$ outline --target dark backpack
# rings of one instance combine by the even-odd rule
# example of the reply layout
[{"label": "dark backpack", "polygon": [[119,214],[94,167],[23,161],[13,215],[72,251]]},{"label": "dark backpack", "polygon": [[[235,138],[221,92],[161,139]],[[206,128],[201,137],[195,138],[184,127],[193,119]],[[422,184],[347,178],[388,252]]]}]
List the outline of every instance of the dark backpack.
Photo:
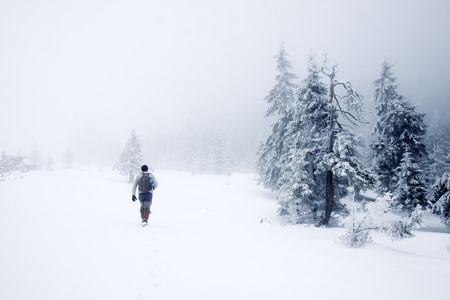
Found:
[{"label": "dark backpack", "polygon": [[146,193],[154,189],[154,187],[152,179],[149,175],[148,173],[143,173],[142,176],[139,181],[139,191],[142,193]]}]

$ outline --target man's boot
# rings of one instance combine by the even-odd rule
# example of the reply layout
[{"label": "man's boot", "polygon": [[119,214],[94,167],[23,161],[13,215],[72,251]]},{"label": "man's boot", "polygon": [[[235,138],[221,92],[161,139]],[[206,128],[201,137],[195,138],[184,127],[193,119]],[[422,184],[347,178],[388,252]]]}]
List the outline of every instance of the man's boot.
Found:
[{"label": "man's boot", "polygon": [[150,210],[149,208],[145,208],[143,214],[143,222],[148,223],[149,213],[150,215]]}]

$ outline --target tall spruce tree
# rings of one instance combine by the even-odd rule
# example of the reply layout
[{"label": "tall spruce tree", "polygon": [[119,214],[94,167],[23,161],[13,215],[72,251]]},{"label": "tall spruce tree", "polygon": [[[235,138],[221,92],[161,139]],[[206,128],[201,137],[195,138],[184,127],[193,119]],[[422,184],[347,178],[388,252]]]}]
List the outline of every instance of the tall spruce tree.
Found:
[{"label": "tall spruce tree", "polygon": [[320,217],[324,207],[325,185],[325,178],[324,173],[317,170],[317,158],[325,154],[323,146],[325,140],[328,115],[328,108],[327,87],[321,80],[321,69],[315,61],[314,56],[310,55],[307,69],[308,73],[307,77],[303,82],[294,103],[294,107],[292,111],[292,121],[288,124],[286,138],[284,142],[285,146],[290,151],[285,151],[281,157],[281,174],[277,196],[280,206],[279,211],[280,215],[287,215],[295,223],[316,223]]},{"label": "tall spruce tree", "polygon": [[381,77],[374,82],[375,88],[375,101],[378,118],[373,132],[376,139],[371,145],[374,155],[374,171],[378,176],[379,180],[377,189],[380,194],[387,192],[394,192],[397,187],[399,166],[404,155],[405,145],[409,147],[413,159],[420,165],[422,159],[426,154],[424,139],[426,128],[423,120],[425,115],[415,111],[415,107],[411,104],[409,100],[397,92],[397,84],[389,63],[385,61],[382,66]]},{"label": "tall spruce tree", "polygon": [[121,175],[127,176],[130,183],[133,182],[134,176],[140,169],[142,165],[143,161],[143,157],[141,153],[141,142],[136,135],[134,131],[132,131],[129,139],[126,145],[124,150],[121,154],[118,162],[114,165],[113,169],[118,170]]},{"label": "tall spruce tree", "polygon": [[266,113],[266,117],[273,116],[277,116],[278,120],[272,125],[272,132],[265,142],[259,146],[257,154],[257,164],[256,168],[259,175],[259,183],[265,187],[274,190],[278,189],[278,181],[282,175],[281,172],[280,159],[287,150],[284,144],[287,134],[287,126],[292,120],[292,107],[294,100],[294,96],[296,85],[292,82],[297,76],[290,72],[292,65],[287,59],[288,55],[285,50],[282,44],[276,57],[277,61],[277,68],[276,84],[265,99],[269,103],[269,107]]}]

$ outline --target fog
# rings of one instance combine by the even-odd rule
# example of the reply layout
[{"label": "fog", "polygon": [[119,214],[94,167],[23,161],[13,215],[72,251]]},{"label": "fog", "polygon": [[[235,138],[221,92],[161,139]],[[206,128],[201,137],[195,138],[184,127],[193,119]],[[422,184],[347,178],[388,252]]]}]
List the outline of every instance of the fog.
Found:
[{"label": "fog", "polygon": [[270,121],[263,119],[267,105],[263,100],[275,83],[275,56],[283,43],[300,81],[306,74],[306,58],[312,50],[320,60],[326,52],[330,64],[338,64],[338,79],[349,80],[364,97],[368,109],[372,107],[373,81],[380,75],[382,61],[387,57],[395,66],[393,70],[398,78],[399,90],[428,115],[450,111],[450,40],[449,1],[380,0],[302,1],[298,0],[234,1],[168,1],[108,0],[76,1],[49,0],[45,1],[0,0],[0,152],[27,155],[37,147],[43,156],[51,155],[58,159],[66,149],[71,149],[80,160],[103,160],[111,163],[121,152],[132,130],[142,139],[144,154],[151,155],[146,149],[158,147],[161,137],[175,135],[189,126],[206,131],[218,130],[243,147],[254,147],[260,137],[268,133]]}]

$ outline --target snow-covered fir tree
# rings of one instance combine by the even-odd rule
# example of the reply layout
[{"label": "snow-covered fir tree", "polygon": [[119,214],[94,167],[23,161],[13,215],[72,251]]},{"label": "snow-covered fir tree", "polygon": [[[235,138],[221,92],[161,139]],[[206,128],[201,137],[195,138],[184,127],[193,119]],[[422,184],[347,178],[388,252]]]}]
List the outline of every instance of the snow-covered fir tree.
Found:
[{"label": "snow-covered fir tree", "polygon": [[448,227],[450,227],[450,173],[445,173],[431,188],[428,198],[431,205],[432,212],[440,216],[443,223]]},{"label": "snow-covered fir tree", "polygon": [[396,171],[398,179],[397,183],[397,187],[394,194],[395,196],[395,204],[397,208],[405,211],[412,212],[417,206],[421,206],[425,208],[427,204],[426,199],[426,191],[425,182],[422,176],[419,166],[415,161],[408,146],[406,145],[400,165]]},{"label": "snow-covered fir tree", "polygon": [[375,100],[378,119],[374,128],[375,141],[371,145],[374,155],[374,170],[378,177],[378,185],[377,189],[380,194],[390,191],[395,191],[397,187],[397,172],[404,154],[405,144],[409,147],[412,156],[417,163],[421,166],[421,161],[426,154],[426,149],[424,141],[426,130],[423,113],[416,112],[415,106],[411,105],[410,101],[397,92],[397,84],[389,63],[385,61],[382,66],[382,70],[380,78],[374,82],[375,88]]},{"label": "snow-covered fir tree", "polygon": [[325,196],[325,173],[317,171],[317,158],[326,153],[323,146],[325,138],[328,114],[327,86],[321,81],[320,68],[311,54],[308,60],[308,75],[301,85],[292,109],[292,121],[288,123],[284,143],[287,150],[280,156],[280,177],[278,183],[277,197],[280,205],[279,211],[280,215],[287,215],[295,223],[315,223],[319,219],[324,207],[323,200]]},{"label": "snow-covered fir tree", "polygon": [[121,175],[127,176],[130,183],[133,182],[134,176],[140,169],[143,163],[143,157],[141,153],[141,142],[136,135],[134,131],[132,131],[129,139],[125,147],[124,151],[120,154],[119,161],[114,165],[113,169],[118,170]]},{"label": "snow-covered fir tree", "polygon": [[[342,213],[346,211],[344,207],[339,201],[345,194],[349,185],[365,187],[372,179],[359,160],[356,149],[359,141],[347,125],[359,123],[360,105],[360,98],[355,99],[357,94],[351,89],[350,84],[332,81],[333,86],[331,95],[326,85],[321,80],[323,67],[318,65],[311,54],[308,64],[308,77],[303,81],[293,106],[288,115],[290,119],[286,126],[286,131],[280,140],[284,147],[277,162],[279,174],[277,183],[274,189],[280,204],[279,214],[289,216],[294,223],[319,223],[319,225],[328,225],[332,211],[336,213]],[[342,84],[348,93],[343,99],[334,93],[334,86]],[[332,201],[332,205],[327,206],[326,197]],[[327,196],[327,183],[331,186],[330,192]],[[331,180],[327,182],[327,173],[331,173]],[[335,105],[341,108],[338,114]],[[348,124],[343,124],[346,119]],[[343,120],[338,119],[339,115]]]},{"label": "snow-covered fir tree", "polygon": [[265,142],[259,146],[257,154],[257,162],[256,169],[259,176],[259,183],[265,187],[274,190],[278,189],[278,181],[282,175],[280,171],[280,159],[287,150],[284,144],[287,133],[287,126],[292,120],[292,108],[295,96],[296,85],[292,82],[297,76],[290,72],[292,68],[291,62],[286,59],[288,55],[285,50],[282,44],[277,57],[277,67],[276,84],[265,99],[269,105],[269,107],[266,113],[266,117],[275,116],[279,119],[272,125],[272,132]]}]

